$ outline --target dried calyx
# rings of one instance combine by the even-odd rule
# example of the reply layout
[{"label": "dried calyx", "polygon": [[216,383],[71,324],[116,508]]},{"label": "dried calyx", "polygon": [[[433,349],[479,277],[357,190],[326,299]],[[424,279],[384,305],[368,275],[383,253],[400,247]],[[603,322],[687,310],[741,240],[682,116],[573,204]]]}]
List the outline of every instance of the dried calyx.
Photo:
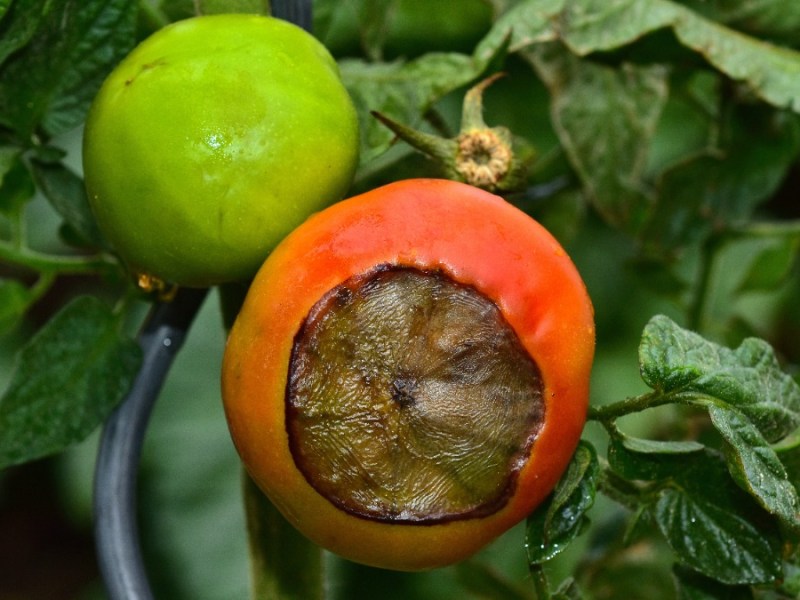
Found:
[{"label": "dried calyx", "polygon": [[378,112],[371,113],[399,137],[421,152],[436,160],[444,170],[447,177],[493,192],[507,192],[516,191],[524,187],[528,168],[535,157],[533,149],[519,143],[506,127],[488,127],[483,118],[483,94],[486,88],[503,75],[498,73],[484,80],[469,90],[464,98],[460,133],[454,138],[445,138],[417,130],[396,122]]}]

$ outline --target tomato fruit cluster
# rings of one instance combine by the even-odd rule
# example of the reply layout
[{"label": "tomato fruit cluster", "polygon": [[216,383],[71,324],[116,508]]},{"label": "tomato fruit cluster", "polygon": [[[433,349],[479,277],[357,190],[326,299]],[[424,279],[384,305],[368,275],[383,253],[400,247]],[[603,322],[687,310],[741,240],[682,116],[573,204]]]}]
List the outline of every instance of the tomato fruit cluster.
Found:
[{"label": "tomato fruit cluster", "polygon": [[109,74],[90,110],[84,136],[84,172],[89,200],[100,227],[131,271],[175,284],[201,287],[252,277],[271,249],[309,214],[343,197],[349,187],[358,159],[357,115],[331,55],[312,35],[289,23],[269,17],[239,14],[196,17],[173,23],[146,39]]},{"label": "tomato fruit cluster", "polygon": [[232,438],[251,476],[285,516],[312,540],[352,560],[385,568],[416,570],[447,565],[468,556],[527,516],[550,492],[570,460],[584,425],[594,344],[593,310],[582,280],[561,245],[533,219],[498,197],[464,184],[442,180],[409,180],[385,186],[339,203],[316,214],[286,237],[260,268],[229,336],[223,364],[223,398]]}]

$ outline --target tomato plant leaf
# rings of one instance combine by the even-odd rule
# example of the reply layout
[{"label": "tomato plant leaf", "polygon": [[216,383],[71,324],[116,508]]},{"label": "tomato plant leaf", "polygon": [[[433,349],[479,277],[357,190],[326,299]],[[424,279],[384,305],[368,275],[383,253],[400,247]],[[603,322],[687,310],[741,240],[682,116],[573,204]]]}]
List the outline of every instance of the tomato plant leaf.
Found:
[{"label": "tomato plant leaf", "polygon": [[763,242],[756,250],[754,258],[738,287],[738,293],[754,291],[768,291],[776,288],[789,279],[792,269],[800,254],[800,234],[792,235],[780,235],[776,233]]},{"label": "tomato plant leaf", "polygon": [[657,204],[641,236],[644,244],[668,251],[702,239],[715,230],[742,223],[751,217],[755,209],[775,192],[796,159],[800,142],[800,133],[797,116],[784,113],[777,113],[763,105],[747,106],[738,105],[725,108],[727,116],[721,123],[720,140],[713,145],[670,166],[659,175]]},{"label": "tomato plant leaf", "polygon": [[549,499],[528,518],[526,533],[526,546],[529,563],[536,564],[548,561],[564,550],[570,542],[579,535],[588,522],[585,513],[593,506],[599,470],[599,465],[595,449],[589,442],[581,441],[567,469]]},{"label": "tomato plant leaf", "polygon": [[800,432],[796,432],[774,447],[777,454],[787,472],[787,476],[798,492],[800,492]]},{"label": "tomato plant leaf", "polygon": [[0,37],[0,68],[2,68],[2,63],[13,53],[22,48],[30,41],[43,17],[49,12],[52,3],[47,0],[14,0],[13,5],[10,0],[6,0],[2,15],[3,21],[0,25],[2,33]]},{"label": "tomato plant leaf", "polygon": [[667,317],[659,315],[650,320],[644,330],[639,350],[641,376],[649,386],[663,393],[673,394],[685,401],[703,404],[718,403],[735,407],[752,420],[767,441],[774,442],[786,436],[800,425],[800,386],[787,374],[782,371],[772,348],[763,340],[752,338],[745,339],[738,348],[731,350],[706,340],[698,334],[681,328]]},{"label": "tomato plant leaf", "polygon": [[78,236],[83,243],[95,248],[103,248],[107,246],[91,212],[83,180],[66,166],[62,163],[48,164],[33,160],[32,165],[35,178],[41,191],[65,222]]},{"label": "tomato plant leaf", "polygon": [[600,50],[614,49],[629,43],[657,29],[669,26],[681,43],[704,56],[712,65],[732,79],[744,82],[757,94],[772,105],[800,112],[800,53],[788,48],[771,44],[718,24],[675,2],[668,0],[575,0],[569,2],[561,18],[564,41],[576,52],[583,55]]},{"label": "tomato plant leaf", "polygon": [[81,440],[99,425],[126,393],[140,365],[141,351],[135,342],[119,333],[117,319],[102,301],[92,296],[81,296],[72,301],[55,316],[20,350],[10,382],[0,401],[0,468],[30,460],[63,450],[68,445]]},{"label": "tomato plant leaf", "polygon": [[123,0],[93,0],[77,3],[66,0],[55,0],[47,3],[48,8],[30,41],[6,60],[0,69],[0,123],[16,133],[18,138],[26,143],[39,126],[48,136],[62,133],[80,124],[92,99],[107,73],[133,47],[134,41],[137,4]]},{"label": "tomato plant leaf", "polygon": [[476,59],[487,62],[497,52],[500,47],[507,45],[509,52],[516,52],[537,43],[551,41],[557,39],[552,20],[563,8],[567,0],[529,0],[518,3],[498,18],[492,28],[476,47],[474,55]]},{"label": "tomato plant leaf", "polygon": [[563,148],[581,179],[588,196],[602,216],[612,224],[632,230],[638,229],[653,205],[653,191],[645,181],[648,153],[668,93],[667,72],[662,66],[636,66],[628,64],[616,69],[579,59],[567,51],[559,44],[542,44],[523,53],[550,90],[552,119]]},{"label": "tomato plant leaf", "polygon": [[679,565],[673,569],[673,574],[676,581],[679,600],[753,600],[753,593],[749,586],[742,585],[734,586],[726,585]]},{"label": "tomato plant leaf", "polygon": [[703,445],[692,441],[668,441],[648,440],[629,436],[615,428],[611,428],[608,452],[609,463],[613,470],[629,480],[658,481],[676,480],[686,487],[692,487],[695,481],[703,481],[716,489],[716,493],[723,497],[722,491],[729,482],[729,478],[719,457]]},{"label": "tomato plant leaf", "polygon": [[[710,449],[694,450],[695,444],[650,442],[628,437],[612,429],[608,458],[612,469],[626,478],[647,483],[640,493],[640,499],[655,498],[651,503],[643,504],[655,520],[660,530],[680,561],[697,571],[727,584],[740,585],[774,580],[781,571],[780,539],[777,528],[749,494],[733,481],[730,470],[720,453]],[[668,452],[652,452],[660,446],[670,448]]]},{"label": "tomato plant leaf", "polygon": [[661,491],[653,509],[654,518],[668,543],[682,563],[703,574],[730,585],[752,584],[773,582],[780,577],[782,567],[780,558],[779,545],[774,535],[769,535],[744,516],[703,498],[691,495],[679,488],[667,487]]},{"label": "tomato plant leaf", "polygon": [[759,96],[774,106],[800,112],[800,52],[760,40],[715,22],[676,2],[669,0],[527,0],[519,4],[500,19],[484,41],[481,49],[489,48],[502,37],[509,37],[511,52],[539,42],[560,39],[576,54],[583,56],[596,52],[616,49],[631,43],[659,29],[670,28],[681,44],[700,54],[717,69],[732,79],[743,82]]},{"label": "tomato plant leaf", "polygon": [[797,46],[800,33],[800,5],[795,2],[788,2],[784,0],[742,0],[734,2],[718,2],[710,3],[703,0],[684,0],[684,4],[712,19],[732,28],[770,39],[777,39]]},{"label": "tomato plant leaf", "polygon": [[725,441],[725,452],[728,459],[728,467],[735,481],[755,498],[764,509],[778,517],[783,524],[792,529],[800,531],[800,499],[796,490],[790,482],[786,470],[777,455],[754,425],[746,417],[736,410],[712,405],[709,410],[712,423]]}]

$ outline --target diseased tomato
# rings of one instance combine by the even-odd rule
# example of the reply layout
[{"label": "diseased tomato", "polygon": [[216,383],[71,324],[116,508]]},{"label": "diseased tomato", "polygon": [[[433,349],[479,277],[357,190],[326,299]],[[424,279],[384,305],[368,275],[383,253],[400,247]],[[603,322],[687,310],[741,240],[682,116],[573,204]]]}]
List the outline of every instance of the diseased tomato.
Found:
[{"label": "diseased tomato", "polygon": [[464,559],[527,516],[550,493],[572,456],[585,420],[594,347],[593,309],[581,278],[560,244],[534,220],[496,195],[446,180],[409,180],[389,185],[341,202],[309,218],[276,248],[257,274],[228,339],[222,372],[223,398],[232,438],[251,476],[290,522],[315,542],[351,560],[385,568],[415,570],[442,566]]},{"label": "diseased tomato", "polygon": [[89,200],[100,227],[132,271],[184,286],[203,286],[251,278],[271,249],[309,214],[343,197],[350,185],[358,157],[357,115],[330,54],[314,37],[293,24],[269,17],[239,14],[198,17],[170,24],[145,40],[109,75],[90,109],[84,137],[84,171]]}]

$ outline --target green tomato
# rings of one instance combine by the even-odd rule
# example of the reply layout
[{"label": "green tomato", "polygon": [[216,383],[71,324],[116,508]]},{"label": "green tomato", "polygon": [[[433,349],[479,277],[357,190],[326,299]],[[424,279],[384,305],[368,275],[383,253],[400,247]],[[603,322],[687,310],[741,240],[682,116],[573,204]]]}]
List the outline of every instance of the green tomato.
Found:
[{"label": "green tomato", "polygon": [[351,183],[358,159],[358,117],[331,55],[313,36],[296,26],[274,18],[254,15],[217,15],[187,19],[165,27],[142,42],[107,78],[91,107],[84,135],[84,172],[89,201],[101,229],[132,272],[181,286],[200,287],[250,278],[276,244],[310,214],[343,197]]}]

